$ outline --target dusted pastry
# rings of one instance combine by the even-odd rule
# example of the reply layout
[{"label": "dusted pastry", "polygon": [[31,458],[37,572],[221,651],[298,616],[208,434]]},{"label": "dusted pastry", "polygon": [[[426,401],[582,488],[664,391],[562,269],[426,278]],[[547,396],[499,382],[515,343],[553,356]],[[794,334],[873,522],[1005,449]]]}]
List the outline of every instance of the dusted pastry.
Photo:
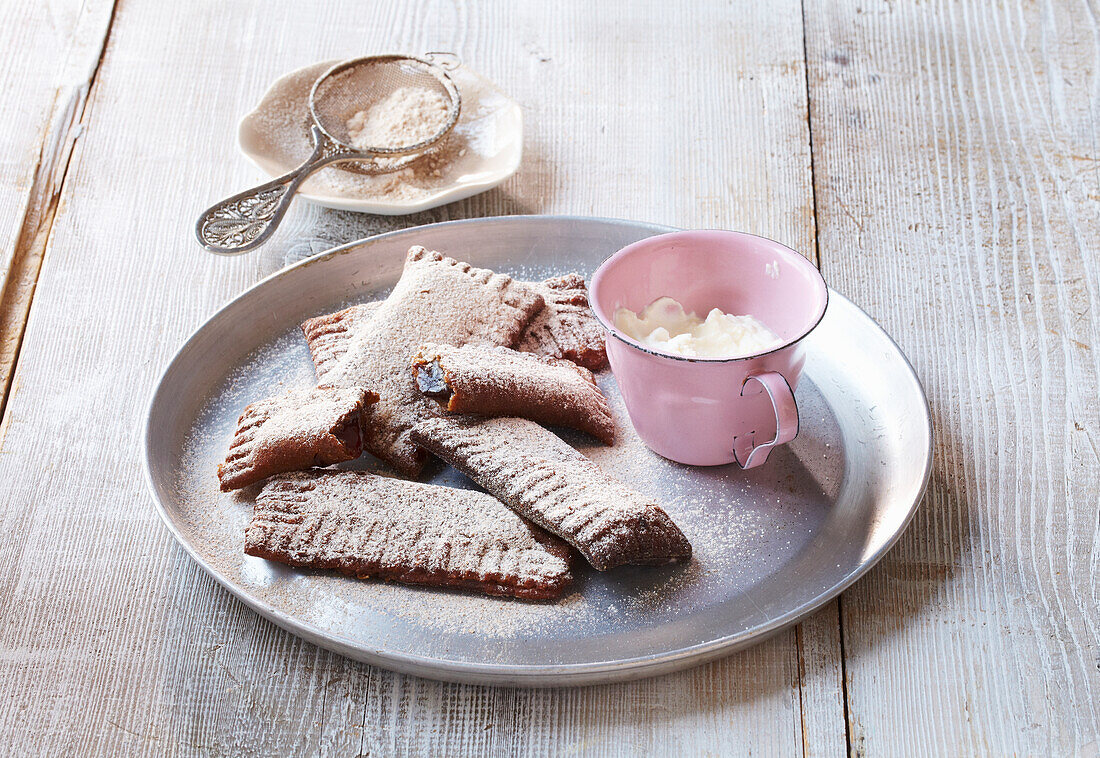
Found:
[{"label": "dusted pastry", "polygon": [[[541,297],[508,276],[473,267],[418,246],[409,250],[401,279],[367,322],[347,333],[344,353],[333,361],[324,357],[321,381],[338,386],[370,385],[381,397],[370,409],[364,422],[364,448],[407,475],[414,476],[421,471],[425,457],[408,438],[411,427],[433,410],[434,402],[419,393],[408,366],[420,343],[513,345],[543,302]],[[335,323],[349,321],[346,312],[305,322],[303,330],[314,354],[331,355],[331,344],[323,349],[315,345],[319,337],[330,344]]]},{"label": "dusted pastry", "polygon": [[304,322],[301,327],[309,348],[319,383],[324,383],[329,370],[336,365],[346,352],[348,343],[354,335],[363,331],[383,301],[376,301],[368,303],[359,304],[337,312],[313,318]]},{"label": "dusted pastry", "polygon": [[[537,283],[525,282],[521,284],[543,296],[544,305],[532,318],[514,345],[509,345],[522,352],[570,360],[593,371],[598,371],[607,367],[603,329],[590,310],[583,278],[575,273]],[[327,371],[345,353],[350,336],[365,328],[383,301],[376,301],[352,306],[341,311],[307,320],[302,326],[310,348],[318,379],[323,382]]]},{"label": "dusted pastry", "polygon": [[413,433],[413,440],[457,468],[524,517],[573,545],[595,568],[602,571],[624,564],[658,565],[690,559],[692,545],[659,505],[610,476],[551,432],[531,421],[515,418],[436,417],[419,423]]},{"label": "dusted pastry", "polygon": [[516,348],[520,351],[570,360],[593,371],[598,371],[607,367],[604,330],[595,317],[590,307],[584,279],[579,274],[574,273],[552,278],[540,283],[527,284],[543,297],[545,305],[527,327]]},{"label": "dusted pastry", "polygon": [[615,429],[608,402],[598,387],[590,371],[567,360],[550,358],[500,347],[469,345],[461,347],[442,345],[423,345],[413,360],[413,375],[421,392],[438,400],[448,412],[492,416],[517,416],[550,425],[572,428],[587,433],[608,444],[614,444]]},{"label": "dusted pastry", "polygon": [[320,387],[308,390],[294,390],[250,404],[241,415],[225,461],[218,469],[221,490],[227,491],[244,487],[276,474],[337,463],[358,458],[362,452],[362,415],[365,409],[378,400],[378,395],[360,387]]},{"label": "dusted pastry", "polygon": [[571,581],[569,548],[561,541],[528,524],[494,498],[484,493],[412,482],[360,472],[309,472],[281,476],[267,483],[255,501],[252,520],[245,534],[245,553],[301,567],[336,570],[353,576],[467,590],[534,600],[558,598]]}]

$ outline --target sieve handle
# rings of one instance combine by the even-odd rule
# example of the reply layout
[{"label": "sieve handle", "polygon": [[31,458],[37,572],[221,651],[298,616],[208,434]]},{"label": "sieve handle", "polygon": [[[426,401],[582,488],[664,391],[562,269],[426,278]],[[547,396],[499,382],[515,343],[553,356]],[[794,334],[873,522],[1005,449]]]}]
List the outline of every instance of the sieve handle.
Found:
[{"label": "sieve handle", "polygon": [[461,64],[461,60],[457,54],[449,52],[434,51],[423,54],[423,60],[431,64],[439,67],[447,71],[451,71],[457,69]]},{"label": "sieve handle", "polygon": [[200,215],[195,229],[198,240],[207,251],[222,255],[237,255],[257,248],[270,238],[285,214],[300,184],[317,169],[342,158],[345,151],[324,135],[317,126],[313,126],[312,135],[315,147],[311,155],[296,169],[278,178],[228,198],[210,207]]}]

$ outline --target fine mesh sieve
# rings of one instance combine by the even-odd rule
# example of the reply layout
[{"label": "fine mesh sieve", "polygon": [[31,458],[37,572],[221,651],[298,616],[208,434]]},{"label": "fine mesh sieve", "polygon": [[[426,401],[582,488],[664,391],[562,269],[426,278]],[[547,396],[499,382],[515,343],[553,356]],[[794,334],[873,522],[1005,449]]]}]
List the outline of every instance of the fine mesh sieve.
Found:
[{"label": "fine mesh sieve", "polygon": [[[224,200],[208,209],[201,215],[196,226],[198,241],[209,251],[220,254],[239,254],[258,247],[270,237],[285,213],[294,194],[306,177],[327,164],[342,163],[359,173],[377,173],[396,170],[435,145],[453,129],[459,117],[461,106],[460,93],[448,73],[459,65],[457,57],[448,53],[429,53],[421,58],[399,55],[381,55],[355,59],[336,64],[317,79],[311,90],[309,103],[314,150],[307,160],[294,170],[274,180]],[[366,111],[403,87],[421,88],[440,94],[447,105],[446,115],[441,127],[429,137],[407,144],[353,145],[348,123],[359,111]]]},{"label": "fine mesh sieve", "polygon": [[[452,80],[440,66],[424,60],[404,56],[388,55],[357,59],[335,65],[316,81],[310,93],[309,104],[313,120],[329,138],[345,147],[382,155],[402,155],[426,149],[442,139],[454,126],[460,113],[460,96]],[[439,93],[448,105],[447,116],[442,127],[433,135],[414,144],[353,146],[347,123],[357,112],[365,110],[403,87],[421,88]]]}]

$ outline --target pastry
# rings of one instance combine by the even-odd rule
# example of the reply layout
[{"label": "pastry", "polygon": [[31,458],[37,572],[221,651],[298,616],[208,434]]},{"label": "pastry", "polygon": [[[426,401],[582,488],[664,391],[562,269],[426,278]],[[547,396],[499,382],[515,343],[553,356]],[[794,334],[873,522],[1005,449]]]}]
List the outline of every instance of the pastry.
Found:
[{"label": "pastry", "polygon": [[447,417],[428,418],[417,425],[411,438],[473,479],[476,483],[523,516],[573,545],[596,569],[603,571],[622,564],[657,565],[686,560],[691,556],[691,544],[662,508],[606,473],[551,432],[533,422],[517,418]]},{"label": "pastry", "polygon": [[364,428],[364,448],[411,477],[422,470],[424,456],[407,437],[416,422],[433,411],[434,402],[419,393],[408,367],[420,343],[513,345],[543,302],[542,298],[510,277],[484,269],[478,269],[418,246],[410,249],[401,279],[366,323],[349,331],[346,322],[352,320],[347,312],[305,322],[302,328],[314,354],[331,355],[331,344],[323,349],[316,344],[319,336],[324,343],[343,330],[347,347],[337,359],[323,357],[321,381],[338,386],[370,385],[381,397],[366,413]]},{"label": "pastry", "polygon": [[447,412],[491,416],[517,416],[549,425],[566,427],[585,432],[608,444],[614,444],[615,428],[608,402],[598,387],[590,371],[570,361],[515,351],[509,348],[472,345],[457,347],[442,345],[423,345],[413,360],[412,371],[420,392],[437,399]]},{"label": "pastry", "polygon": [[545,305],[527,327],[515,349],[521,351],[570,360],[595,372],[607,367],[604,329],[595,317],[590,307],[584,280],[579,274],[573,273],[564,276],[551,278],[539,283],[527,284],[543,297]]},{"label": "pastry", "polygon": [[324,383],[327,373],[345,353],[350,338],[365,327],[383,301],[374,301],[369,303],[359,304],[337,312],[309,319],[300,326],[307,341],[319,383]]},{"label": "pastry", "polygon": [[[540,283],[522,283],[543,297],[544,305],[532,318],[514,346],[522,352],[568,359],[593,371],[598,371],[607,367],[604,332],[588,306],[587,292],[581,275],[575,273],[553,278]],[[319,380],[324,381],[325,372],[345,353],[349,336],[364,328],[383,301],[374,301],[353,306],[341,311],[308,320],[301,326],[307,338]]]},{"label": "pastry", "polygon": [[352,576],[477,591],[489,594],[536,600],[558,598],[571,582],[569,549],[563,542],[529,525],[491,496],[473,491],[429,485],[360,472],[304,472],[277,477],[266,484],[256,499],[252,518],[245,535],[245,553],[303,568],[333,569]]},{"label": "pastry", "polygon": [[294,390],[249,404],[240,417],[225,462],[217,467],[221,490],[227,491],[244,487],[276,474],[355,459],[362,454],[362,415],[365,409],[378,400],[378,395],[361,387],[320,387],[307,390]]}]

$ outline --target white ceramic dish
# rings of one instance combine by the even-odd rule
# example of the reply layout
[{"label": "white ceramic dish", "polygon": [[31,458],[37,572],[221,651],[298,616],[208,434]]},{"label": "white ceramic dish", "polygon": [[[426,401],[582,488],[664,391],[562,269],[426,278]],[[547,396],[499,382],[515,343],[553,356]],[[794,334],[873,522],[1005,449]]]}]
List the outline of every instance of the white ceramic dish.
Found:
[{"label": "white ceramic dish", "polygon": [[[397,196],[383,190],[393,177],[368,177],[333,167],[325,168],[312,175],[297,192],[303,198],[329,208],[387,215],[402,215],[421,211],[466,198],[498,186],[516,172],[522,156],[522,114],[519,104],[499,90],[493,83],[463,65],[450,72],[462,96],[462,112],[450,139],[460,141],[465,153],[454,160],[445,175],[430,186],[423,186],[413,197]],[[256,107],[238,125],[238,145],[246,157],[271,177],[280,176],[298,166],[310,153],[308,94],[312,83],[337,61],[331,60],[310,65],[283,76],[273,84]]]}]

